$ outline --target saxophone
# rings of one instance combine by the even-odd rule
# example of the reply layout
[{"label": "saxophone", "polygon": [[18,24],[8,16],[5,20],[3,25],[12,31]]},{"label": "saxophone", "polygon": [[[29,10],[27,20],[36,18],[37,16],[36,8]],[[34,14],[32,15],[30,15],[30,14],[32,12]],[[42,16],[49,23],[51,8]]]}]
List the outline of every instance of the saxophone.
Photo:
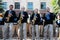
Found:
[{"label": "saxophone", "polygon": [[34,15],[33,22],[33,26],[36,20],[36,15]]},{"label": "saxophone", "polygon": [[29,18],[28,17],[27,23],[30,23],[30,14],[28,14]]},{"label": "saxophone", "polygon": [[9,22],[11,15],[8,15],[7,20],[7,22]]},{"label": "saxophone", "polygon": [[[7,21],[8,23],[9,21],[11,16],[11,15],[8,14],[8,17],[6,17]],[[9,22],[7,28],[8,27],[9,29]]]},{"label": "saxophone", "polygon": [[7,22],[9,22],[11,15],[12,17],[12,15],[10,10],[7,18]]},{"label": "saxophone", "polygon": [[23,18],[22,15],[24,14],[21,13],[21,14],[18,22],[20,26],[22,23],[21,23]]}]

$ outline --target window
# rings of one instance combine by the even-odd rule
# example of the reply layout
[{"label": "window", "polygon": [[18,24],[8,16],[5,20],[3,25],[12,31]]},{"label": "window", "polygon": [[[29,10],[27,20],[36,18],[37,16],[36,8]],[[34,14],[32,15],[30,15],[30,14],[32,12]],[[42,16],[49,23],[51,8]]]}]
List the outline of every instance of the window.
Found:
[{"label": "window", "polygon": [[20,2],[15,2],[15,9],[20,9]]},{"label": "window", "polygon": [[7,7],[7,2],[3,2],[2,5],[4,10],[5,9],[6,11]]},{"label": "window", "polygon": [[0,0],[1,3],[3,1],[1,0]]},{"label": "window", "polygon": [[46,9],[46,2],[41,2],[41,9]]},{"label": "window", "polygon": [[0,2],[0,5],[2,5],[2,2]]},{"label": "window", "polygon": [[30,10],[33,10],[33,2],[28,2],[27,4],[27,8]]}]

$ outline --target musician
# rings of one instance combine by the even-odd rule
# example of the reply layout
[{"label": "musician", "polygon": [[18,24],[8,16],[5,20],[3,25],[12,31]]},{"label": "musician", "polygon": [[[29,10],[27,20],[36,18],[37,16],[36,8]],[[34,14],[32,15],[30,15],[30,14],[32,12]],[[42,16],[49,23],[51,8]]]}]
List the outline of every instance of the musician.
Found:
[{"label": "musician", "polygon": [[27,32],[29,33],[27,33],[30,38],[31,34],[31,26],[30,17],[32,13],[32,11],[30,10],[28,10],[28,17],[27,24],[28,22],[27,27]]},{"label": "musician", "polygon": [[[26,27],[27,29],[26,25],[27,27],[27,21],[28,15],[26,11],[25,12],[25,7],[23,7],[22,6],[21,11],[19,14],[20,16],[19,17],[21,21],[20,28],[20,40],[23,40],[24,37],[24,40],[28,40],[25,38],[27,38],[27,34]],[[22,16],[22,17],[21,18],[21,16]]]},{"label": "musician", "polygon": [[[3,39],[5,38],[4,32],[6,31],[4,30],[4,18],[2,13],[0,13],[0,28],[2,28]],[[0,30],[1,30],[1,29]]]},{"label": "musician", "polygon": [[18,29],[19,31],[18,19],[19,21],[19,13],[20,12],[16,11],[16,17],[14,19],[13,26],[13,30],[12,31],[14,32],[13,35],[15,32],[15,30],[18,36],[17,39],[21,38],[20,37]]},{"label": "musician", "polygon": [[[10,5],[9,8],[10,9],[6,11],[4,16],[5,20],[5,31],[8,31],[6,30],[9,26],[9,36],[11,40],[14,32],[13,31],[13,24],[15,21],[16,15],[14,10],[13,9],[13,5]],[[5,34],[6,36],[6,33]]]},{"label": "musician", "polygon": [[39,25],[40,29],[40,35],[43,35],[43,28],[44,24],[43,15],[44,14],[40,13],[40,27]]},{"label": "musician", "polygon": [[55,14],[51,13],[49,7],[46,8],[47,11],[44,15],[44,21],[45,19],[44,26],[44,40],[47,40],[47,32],[49,35],[50,40],[53,40],[53,22],[55,19]]},{"label": "musician", "polygon": [[[39,23],[40,23],[40,15],[38,14],[38,9],[37,8],[34,10],[34,13],[32,15],[30,19],[32,23],[31,24],[32,24],[32,40],[35,40],[35,32],[36,32],[36,40],[41,40],[39,39]],[[35,32],[34,31],[35,31]]]},{"label": "musician", "polygon": [[[58,12],[56,21],[57,31],[59,32],[59,40],[60,40],[60,12],[59,14]],[[57,34],[58,36],[58,32]],[[59,31],[58,31],[58,30],[59,30]]]}]

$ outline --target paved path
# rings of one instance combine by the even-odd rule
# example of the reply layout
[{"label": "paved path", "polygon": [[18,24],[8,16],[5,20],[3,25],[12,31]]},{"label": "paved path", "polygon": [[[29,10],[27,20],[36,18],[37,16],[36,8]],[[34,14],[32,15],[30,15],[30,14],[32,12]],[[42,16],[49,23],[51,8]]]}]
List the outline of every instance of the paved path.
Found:
[{"label": "paved path", "polygon": [[[18,40],[18,39],[11,39],[11,40]],[[27,39],[27,40],[31,40],[31,39]],[[53,38],[53,40],[56,40]],[[3,39],[0,39],[0,40],[3,40]],[[43,40],[42,38],[41,40]],[[48,38],[47,40],[49,40]],[[9,39],[6,39],[9,40]],[[19,39],[19,40],[21,40]],[[25,40],[23,39],[23,40]],[[58,40],[59,40],[59,39]]]}]

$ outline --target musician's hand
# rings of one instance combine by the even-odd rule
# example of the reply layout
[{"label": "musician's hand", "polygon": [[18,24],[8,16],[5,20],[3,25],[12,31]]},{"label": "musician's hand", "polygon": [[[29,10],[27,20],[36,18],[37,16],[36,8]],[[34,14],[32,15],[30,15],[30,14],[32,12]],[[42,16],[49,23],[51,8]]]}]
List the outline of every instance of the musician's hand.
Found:
[{"label": "musician's hand", "polygon": [[20,21],[19,19],[18,24]]},{"label": "musician's hand", "polygon": [[31,21],[34,22],[34,20]]},{"label": "musician's hand", "polygon": [[45,20],[42,21],[45,22]]},{"label": "musician's hand", "polygon": [[8,14],[8,17],[11,17],[12,15],[13,14]]},{"label": "musician's hand", "polygon": [[25,15],[22,15],[23,18]]},{"label": "musician's hand", "polygon": [[6,16],[7,22],[9,20],[8,16],[7,18]]},{"label": "musician's hand", "polygon": [[8,17],[5,18],[8,19]]}]

